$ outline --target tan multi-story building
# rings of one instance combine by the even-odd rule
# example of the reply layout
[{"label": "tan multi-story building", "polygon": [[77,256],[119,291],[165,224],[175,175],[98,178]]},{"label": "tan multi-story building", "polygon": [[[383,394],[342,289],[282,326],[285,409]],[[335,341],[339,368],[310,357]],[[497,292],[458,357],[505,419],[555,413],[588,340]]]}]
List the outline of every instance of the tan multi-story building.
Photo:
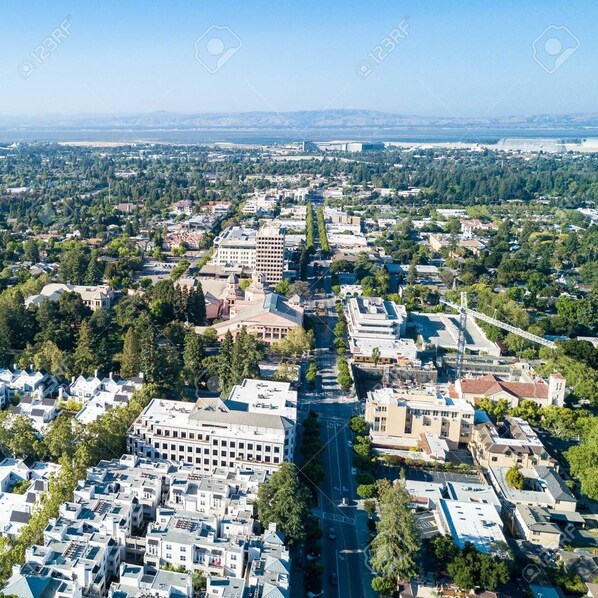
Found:
[{"label": "tan multi-story building", "polygon": [[279,227],[265,226],[260,229],[256,237],[255,269],[266,277],[268,284],[274,285],[283,279],[284,266],[285,234]]},{"label": "tan multi-story building", "polygon": [[507,417],[500,432],[490,421],[478,424],[474,428],[470,446],[470,450],[477,463],[484,467],[510,467],[514,465],[528,469],[538,465],[550,467],[556,465],[555,461],[546,451],[541,441],[528,423],[524,419],[513,417]]},{"label": "tan multi-story building", "polygon": [[410,389],[383,388],[369,392],[366,401],[365,418],[370,426],[370,431],[374,445],[378,439],[388,446],[391,439],[396,439],[396,446],[401,446],[401,439],[419,439],[425,434],[432,434],[445,440],[449,448],[456,448],[460,445],[469,443],[474,422],[474,410],[471,404],[459,399],[453,399],[440,393],[436,386],[431,385]]}]

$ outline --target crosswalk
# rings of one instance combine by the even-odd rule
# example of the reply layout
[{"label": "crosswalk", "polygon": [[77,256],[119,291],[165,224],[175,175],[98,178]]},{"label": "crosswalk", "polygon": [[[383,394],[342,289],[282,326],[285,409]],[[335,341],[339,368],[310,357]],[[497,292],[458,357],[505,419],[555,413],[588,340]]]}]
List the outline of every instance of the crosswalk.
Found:
[{"label": "crosswalk", "polygon": [[349,525],[355,525],[355,521],[354,518],[347,517],[347,516],[336,513],[332,513],[324,511],[321,515],[323,519]]}]

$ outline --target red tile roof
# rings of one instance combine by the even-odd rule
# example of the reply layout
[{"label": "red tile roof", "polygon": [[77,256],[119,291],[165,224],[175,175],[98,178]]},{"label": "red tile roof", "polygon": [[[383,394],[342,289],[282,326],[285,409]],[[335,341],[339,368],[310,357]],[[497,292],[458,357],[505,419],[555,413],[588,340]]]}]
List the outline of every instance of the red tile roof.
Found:
[{"label": "red tile roof", "polygon": [[477,379],[464,379],[460,381],[461,391],[466,394],[482,395],[488,397],[490,397],[500,392],[506,392],[521,399],[548,399],[548,385],[544,382],[520,382],[504,381],[493,375],[487,375]]}]

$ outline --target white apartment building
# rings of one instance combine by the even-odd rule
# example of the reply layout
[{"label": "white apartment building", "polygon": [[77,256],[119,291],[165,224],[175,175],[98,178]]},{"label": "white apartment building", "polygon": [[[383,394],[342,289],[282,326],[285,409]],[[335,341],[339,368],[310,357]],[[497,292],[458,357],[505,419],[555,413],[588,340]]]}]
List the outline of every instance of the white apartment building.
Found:
[{"label": "white apartment building", "polygon": [[[13,538],[17,537],[19,533],[28,523],[41,495],[48,490],[48,483],[50,475],[59,471],[60,467],[54,463],[36,462],[30,463],[30,459],[20,460],[6,458],[0,464],[0,536]],[[27,486],[26,492],[22,493],[14,491],[16,484]]]},{"label": "white apartment building", "polygon": [[242,577],[246,565],[247,535],[223,537],[219,535],[216,518],[176,511],[166,508],[158,508],[156,522],[149,526],[146,536],[147,543],[144,561],[147,566],[157,568],[166,564],[177,567],[182,566],[189,570],[201,570],[210,574],[237,577]]},{"label": "white apartment building", "polygon": [[259,231],[256,237],[256,245],[255,268],[257,271],[265,276],[268,283],[274,285],[283,279],[284,266],[285,236],[283,231],[280,227],[264,226]]},{"label": "white apartment building", "polygon": [[111,585],[107,598],[139,598],[150,596],[154,598],[194,598],[191,573],[182,573],[163,570],[159,570],[154,573],[147,570],[142,566],[122,562],[121,566],[119,582]]},{"label": "white apartment building", "polygon": [[216,265],[222,268],[245,267],[252,270],[255,269],[256,261],[256,243],[257,231],[252,228],[241,226],[234,226],[222,232],[214,241],[215,254],[213,261]]},{"label": "white apartment building", "polygon": [[143,374],[128,380],[122,380],[114,378],[111,372],[108,377],[100,379],[96,371],[94,376],[85,377],[81,375],[72,381],[66,392],[59,388],[60,398],[65,399],[70,398],[82,403],[82,407],[75,417],[77,421],[85,425],[91,423],[111,408],[128,404],[135,390],[142,389],[144,380]]},{"label": "white apartment building", "polygon": [[243,214],[253,215],[257,216],[271,214],[275,209],[282,195],[276,189],[268,192],[256,192],[254,196],[247,199],[242,209]]},{"label": "white apartment building", "polygon": [[142,528],[145,516],[154,519],[162,494],[162,487],[173,468],[169,463],[156,463],[126,455],[119,460],[105,461],[88,470],[87,480],[79,483],[74,492],[73,501],[60,504],[58,516],[49,520],[43,534],[43,544],[30,546],[26,551],[26,561],[23,571],[34,569],[40,575],[47,575],[55,579],[76,582],[76,586],[86,595],[106,595],[111,578],[117,577],[126,553],[127,544],[134,531]]},{"label": "white apartment building", "polygon": [[119,459],[108,461],[100,461],[98,465],[87,470],[87,481],[78,485],[74,492],[74,501],[82,503],[102,499],[108,501],[113,500],[112,496],[116,495],[116,500],[135,498],[139,507],[138,512],[135,516],[135,525],[141,525],[145,522],[155,519],[157,509],[161,502],[162,494],[166,489],[169,478],[175,471],[175,467],[170,463],[166,461],[142,459],[132,455],[124,455]]},{"label": "white apartment building", "polygon": [[41,398],[34,396],[25,396],[20,399],[19,405],[10,405],[7,410],[15,416],[23,415],[29,418],[32,425],[38,432],[43,433],[49,423],[55,419],[58,414],[57,400],[50,398]]},{"label": "white apartment building", "polygon": [[40,399],[50,398],[58,389],[59,383],[56,377],[45,372],[37,371],[30,369],[18,369],[16,364],[13,369],[0,369],[0,408],[6,407],[10,399],[17,393],[22,397],[31,397],[36,399]]},{"label": "white apartment building", "polygon": [[[267,397],[278,396],[274,391],[268,392],[268,387],[279,383],[261,382],[266,385],[261,392],[266,398],[262,398],[248,386],[245,390],[232,390],[230,395],[238,397],[235,401],[225,402],[218,398],[200,399],[194,404],[188,402],[153,399],[133,424],[128,434],[128,444],[130,452],[142,457],[166,459],[178,464],[188,464],[210,472],[215,466],[232,469],[247,468],[272,472],[284,461],[291,461],[294,453],[296,430],[296,419],[289,417],[294,411],[288,404],[296,404],[296,392],[288,390],[284,399],[281,392],[277,400]],[[238,400],[245,393],[247,398]],[[263,406],[269,401],[270,408]]]},{"label": "white apartment building", "polygon": [[417,347],[412,339],[402,338],[405,333],[407,320],[407,312],[405,306],[380,298],[355,296],[348,299],[345,304],[345,311],[350,349],[355,362],[373,362],[372,353],[376,347],[380,354],[378,363],[394,363],[404,361],[417,362]]}]

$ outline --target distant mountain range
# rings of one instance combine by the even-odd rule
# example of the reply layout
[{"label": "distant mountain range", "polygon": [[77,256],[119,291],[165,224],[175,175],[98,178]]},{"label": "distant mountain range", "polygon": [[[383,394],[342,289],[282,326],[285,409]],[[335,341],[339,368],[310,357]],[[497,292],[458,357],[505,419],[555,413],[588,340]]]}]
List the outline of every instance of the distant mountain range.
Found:
[{"label": "distant mountain range", "polygon": [[590,136],[593,130],[598,130],[598,113],[466,118],[415,116],[369,110],[349,109],[316,111],[217,113],[186,114],[163,111],[119,116],[107,115],[50,115],[41,117],[26,117],[0,116],[0,129],[25,131],[29,129],[78,130],[100,131],[105,130],[142,130],[267,131],[315,131],[319,130],[350,131],[371,131],[421,129],[462,129],[470,126],[488,129],[512,130],[515,135],[518,129],[533,130],[583,130],[587,128]]}]

